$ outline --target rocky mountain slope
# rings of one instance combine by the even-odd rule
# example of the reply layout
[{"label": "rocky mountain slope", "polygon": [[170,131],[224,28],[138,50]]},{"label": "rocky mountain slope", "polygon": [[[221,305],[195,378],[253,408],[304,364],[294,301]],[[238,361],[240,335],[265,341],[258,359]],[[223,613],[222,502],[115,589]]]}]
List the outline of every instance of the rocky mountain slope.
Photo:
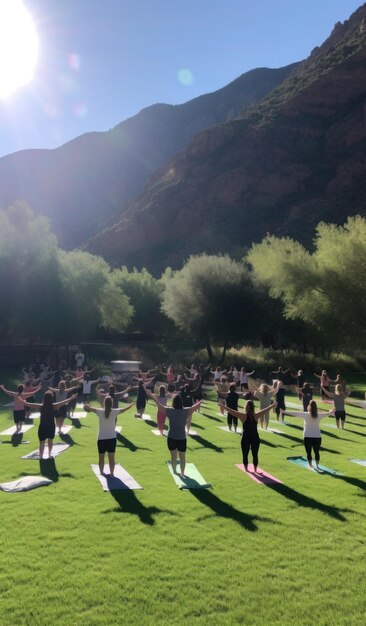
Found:
[{"label": "rocky mountain slope", "polygon": [[216,92],[199,97],[182,105],[157,104],[143,110],[137,115],[123,122],[109,132],[85,134],[55,150],[26,150],[0,158],[0,207],[6,207],[18,199],[25,200],[35,212],[48,216],[61,246],[69,249],[80,245],[106,225],[120,218],[129,200],[143,189],[144,184],[150,175],[186,146],[195,133],[233,118],[264,96],[287,77],[296,68],[295,64],[279,69],[259,69],[248,72]]},{"label": "rocky mountain slope", "polygon": [[158,273],[168,265],[179,267],[190,254],[200,252],[241,254],[252,242],[261,240],[267,232],[293,236],[311,245],[315,225],[322,220],[342,223],[351,214],[366,214],[366,3],[343,24],[337,24],[329,38],[296,68],[296,73],[238,119],[197,134],[186,148],[162,170],[151,178],[143,193],[133,200],[117,225],[101,234],[87,245],[90,251],[101,254],[113,264],[144,265]]}]

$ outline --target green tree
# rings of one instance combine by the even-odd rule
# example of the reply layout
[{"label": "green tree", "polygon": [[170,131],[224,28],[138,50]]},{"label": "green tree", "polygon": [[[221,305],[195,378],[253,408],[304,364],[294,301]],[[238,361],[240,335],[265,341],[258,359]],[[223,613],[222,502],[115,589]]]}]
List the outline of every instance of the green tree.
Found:
[{"label": "green tree", "polygon": [[364,272],[366,268],[366,220],[358,216],[350,218],[343,226],[322,223],[317,226],[314,252],[310,253],[301,244],[287,238],[268,237],[260,244],[255,244],[249,252],[247,258],[252,267],[255,279],[268,287],[271,297],[282,299],[285,315],[290,319],[301,319],[321,333],[328,345],[336,348],[352,344],[359,345],[365,342],[366,289],[364,283]]},{"label": "green tree", "polygon": [[218,256],[200,255],[191,257],[180,271],[173,272],[169,270],[163,275],[162,279],[165,285],[162,308],[165,314],[183,331],[196,338],[200,339],[207,349],[210,361],[212,359],[212,342],[221,342],[223,346],[222,361],[230,341],[251,336],[257,327],[258,299],[248,272],[243,263],[234,261],[227,256]]}]

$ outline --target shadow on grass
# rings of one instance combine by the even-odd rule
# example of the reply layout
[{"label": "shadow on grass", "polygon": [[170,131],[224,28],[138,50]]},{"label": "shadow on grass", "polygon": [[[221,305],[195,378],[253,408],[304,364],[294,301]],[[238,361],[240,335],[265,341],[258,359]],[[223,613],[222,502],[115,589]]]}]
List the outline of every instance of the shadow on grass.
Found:
[{"label": "shadow on grass", "polygon": [[335,475],[334,477],[335,479],[343,481],[364,491],[366,491],[366,482],[363,480],[356,478],[343,475]]},{"label": "shadow on grass", "polygon": [[345,428],[344,431],[345,432],[353,434],[357,436],[364,437],[366,437],[366,433],[362,433],[355,431],[348,429],[350,428]]},{"label": "shadow on grass", "polygon": [[105,514],[112,513],[129,513],[138,516],[141,522],[147,525],[153,526],[156,522],[154,516],[162,513],[174,516],[178,514],[169,510],[161,509],[157,507],[146,507],[140,502],[132,490],[126,491],[110,491],[110,493],[119,506],[118,508],[111,509],[102,512]]},{"label": "shadow on grass", "polygon": [[[218,516],[227,519],[231,519],[247,530],[253,532],[258,530],[258,527],[256,523],[260,521],[273,523],[273,521],[269,518],[249,514],[239,510],[222,500],[211,491],[201,489],[203,490],[194,490],[190,491],[191,495],[195,497],[199,502],[212,510],[215,516]],[[197,519],[201,521],[213,516],[209,515]]]},{"label": "shadow on grass", "polygon": [[350,440],[346,438],[342,437],[340,437],[336,434],[332,432],[330,432],[326,427],[321,429],[322,436],[325,435],[331,438],[338,439],[336,440],[346,441],[350,443],[355,443],[355,441],[354,440]]},{"label": "shadow on grass", "polygon": [[[366,428],[366,424],[360,424],[347,419],[346,422],[347,425],[350,424],[354,426],[356,426],[360,428]],[[358,416],[354,416],[352,417],[356,417]]]},{"label": "shadow on grass", "polygon": [[81,421],[78,418],[74,417],[70,417],[72,424],[76,429],[81,429],[82,427]]},{"label": "shadow on grass", "polygon": [[260,441],[260,443],[266,446],[273,448],[283,448],[285,447],[279,444],[275,444],[263,438],[261,438]]},{"label": "shadow on grass", "polygon": [[349,509],[341,509],[337,507],[325,504],[313,498],[308,497],[292,488],[282,484],[267,484],[266,486],[276,492],[280,495],[294,502],[302,507],[317,510],[327,515],[332,518],[345,523],[347,520],[342,513],[353,513],[353,511]]},{"label": "shadow on grass", "polygon": [[132,452],[136,452],[138,450],[142,450],[151,451],[151,449],[143,447],[137,446],[130,440],[120,433],[116,433],[117,439],[124,447],[128,449]]},{"label": "shadow on grass", "polygon": [[54,457],[47,459],[39,459],[40,472],[42,476],[48,478],[54,482],[58,482],[60,477],[65,478],[74,478],[73,474],[68,473],[64,473],[60,474],[57,469]]},{"label": "shadow on grass", "polygon": [[192,422],[191,425],[192,428],[195,428],[201,430],[205,430],[205,428],[201,425],[194,422]]},{"label": "shadow on grass", "polygon": [[287,434],[288,433],[280,432],[282,433],[277,433],[279,437],[282,437],[291,441],[296,442],[294,443],[299,444],[303,443],[303,439],[301,437],[301,439],[295,436]]},{"label": "shadow on grass", "polygon": [[[219,422],[221,423],[222,421],[223,420],[219,418],[203,412],[202,415],[214,421]],[[224,416],[223,417],[224,419]]]},{"label": "shadow on grass", "polygon": [[222,453],[224,448],[217,446],[208,440],[204,438],[199,435],[190,435],[190,438],[201,445],[201,446],[205,448],[214,450],[216,452]]},{"label": "shadow on grass", "polygon": [[28,444],[31,442],[27,441],[23,441],[23,438],[24,434],[22,433],[14,433],[11,437],[11,439],[7,441],[2,441],[0,442],[3,446],[3,444],[8,445],[13,445],[11,446],[16,447],[22,444]]},{"label": "shadow on grass", "polygon": [[72,446],[77,445],[75,446],[80,446],[80,444],[76,443],[70,435],[66,433],[62,433],[64,434],[59,435],[59,437],[64,443],[69,445]]}]

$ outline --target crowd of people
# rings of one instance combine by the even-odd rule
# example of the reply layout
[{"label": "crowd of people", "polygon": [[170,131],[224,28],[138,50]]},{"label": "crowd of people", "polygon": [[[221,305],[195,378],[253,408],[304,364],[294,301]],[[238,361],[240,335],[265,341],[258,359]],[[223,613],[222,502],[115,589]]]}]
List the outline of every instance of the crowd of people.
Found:
[{"label": "crowd of people", "polygon": [[[257,471],[260,442],[258,427],[266,431],[269,427],[270,411],[274,410],[277,421],[284,422],[284,414],[304,420],[304,445],[309,466],[312,467],[314,453],[316,467],[319,468],[321,440],[320,420],[334,413],[337,428],[343,429],[346,417],[345,402],[349,392],[345,381],[339,374],[332,380],[324,369],[320,374],[314,372],[314,377],[319,379],[319,389],[305,379],[303,370],[293,371],[279,367],[270,373],[271,380],[266,382],[253,379],[255,372],[233,366],[228,369],[194,364],[175,371],[173,365],[140,372],[127,384],[111,376],[101,379],[94,374],[94,369],[88,369],[85,355],[79,348],[74,355],[73,369],[51,368],[36,360],[31,366],[22,368],[23,382],[13,391],[0,384],[0,390],[13,399],[16,434],[20,435],[29,411],[40,411],[40,421],[38,430],[39,456],[43,458],[46,441],[51,458],[55,433],[62,435],[65,417],[72,418],[78,401],[84,405],[84,410],[97,414],[99,425],[97,440],[100,474],[104,473],[105,457],[108,453],[109,471],[113,477],[115,462],[116,436],[116,421],[118,416],[134,405],[129,403],[129,393],[136,393],[136,418],[142,418],[149,398],[157,405],[157,420],[158,430],[161,435],[167,434],[167,444],[170,452],[173,471],[177,472],[177,464],[179,455],[179,472],[184,477],[186,458],[187,437],[193,413],[200,410],[203,398],[203,385],[216,391],[219,414],[226,417],[228,429],[238,433],[238,422],[242,424],[241,445],[244,468],[248,469],[248,454],[252,453],[254,471]],[[286,406],[286,395],[294,391],[303,404],[303,411],[289,411]],[[328,412],[320,412],[313,396],[319,392],[321,401],[332,402],[332,409]],[[94,390],[99,407],[90,402]],[[43,398],[40,402],[35,402],[35,396],[39,392]],[[240,399],[245,399],[244,409],[239,408]],[[169,430],[165,431],[166,418],[169,423]],[[259,410],[255,408],[254,400],[258,400]],[[118,406],[121,400],[125,401],[124,407]]]}]

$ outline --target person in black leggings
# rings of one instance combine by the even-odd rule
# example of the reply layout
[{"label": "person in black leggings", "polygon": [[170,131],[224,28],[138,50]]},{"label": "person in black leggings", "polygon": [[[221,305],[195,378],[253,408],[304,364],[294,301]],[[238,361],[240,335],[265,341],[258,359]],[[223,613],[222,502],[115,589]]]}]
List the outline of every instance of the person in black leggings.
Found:
[{"label": "person in black leggings", "polygon": [[241,446],[245,471],[248,469],[248,455],[250,450],[252,451],[254,471],[257,472],[258,460],[258,453],[260,444],[260,440],[257,427],[258,421],[268,410],[273,408],[277,404],[274,402],[273,404],[266,408],[257,412],[255,410],[253,401],[247,400],[245,407],[245,412],[236,411],[227,406],[227,411],[232,415],[240,419],[243,424],[243,432],[241,442]]}]

